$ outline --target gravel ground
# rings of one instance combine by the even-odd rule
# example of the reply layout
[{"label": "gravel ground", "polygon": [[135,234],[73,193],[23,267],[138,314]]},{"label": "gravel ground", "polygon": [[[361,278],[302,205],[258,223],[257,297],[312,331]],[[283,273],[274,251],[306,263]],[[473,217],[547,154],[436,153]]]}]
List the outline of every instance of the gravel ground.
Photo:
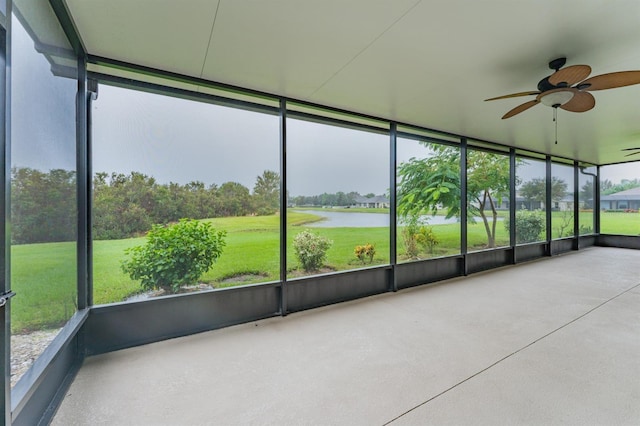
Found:
[{"label": "gravel ground", "polygon": [[22,376],[31,366],[40,355],[48,346],[59,332],[60,329],[38,331],[27,334],[11,336],[11,386],[13,387]]},{"label": "gravel ground", "polygon": [[[11,386],[13,387],[27,370],[32,366],[34,362],[44,351],[57,335],[61,329],[56,329],[37,331],[27,334],[19,334],[11,336]],[[138,301],[163,295],[162,289],[131,296],[127,301]],[[205,284],[200,284],[195,286],[183,287],[181,293],[206,290],[213,290],[212,286]]]}]

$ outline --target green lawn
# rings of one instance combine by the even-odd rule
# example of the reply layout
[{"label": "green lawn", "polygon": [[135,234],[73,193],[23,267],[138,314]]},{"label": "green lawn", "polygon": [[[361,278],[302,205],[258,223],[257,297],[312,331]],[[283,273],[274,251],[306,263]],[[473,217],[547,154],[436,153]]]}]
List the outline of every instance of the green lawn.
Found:
[{"label": "green lawn", "polygon": [[608,212],[603,212],[601,215],[601,233],[606,234],[631,235],[640,235],[640,213]]},{"label": "green lawn", "polygon": [[12,330],[15,334],[23,331],[44,328],[51,328],[63,325],[76,311],[76,244],[69,242],[64,243],[49,243],[12,246],[11,251],[11,285],[17,296],[11,299]]},{"label": "green lawn", "polygon": [[[44,243],[11,246],[12,289],[19,295],[12,300],[12,330],[17,333],[30,330],[60,326],[73,315],[76,309],[76,243]],[[220,287],[279,280],[279,216],[219,218],[209,220],[216,228],[227,230],[226,246],[220,259],[208,273],[203,276],[202,281]],[[100,304],[119,301],[140,291],[139,284],[130,280],[119,268],[126,248],[144,243],[144,237],[120,240],[94,241],[93,250],[94,304]],[[373,264],[389,264],[389,228],[311,228],[315,232],[334,241],[328,252],[326,264],[333,270],[344,270],[362,267],[353,252],[356,245],[370,243],[376,246],[376,254]],[[602,233],[640,235],[640,213],[609,213],[605,212],[601,215]],[[421,258],[459,254],[460,226],[455,224],[432,225],[439,242],[433,253],[420,253]],[[288,212],[288,248],[297,233],[305,229],[304,225],[319,218],[311,213]],[[482,222],[467,225],[470,250],[485,248],[486,236]],[[508,246],[508,235],[502,221],[497,226],[498,246]],[[297,270],[298,264],[291,250],[287,263],[289,276],[305,275]],[[400,227],[398,233],[398,262],[406,261]],[[590,212],[582,212],[581,221],[589,222],[592,216]],[[553,224],[560,212],[553,212]]]}]

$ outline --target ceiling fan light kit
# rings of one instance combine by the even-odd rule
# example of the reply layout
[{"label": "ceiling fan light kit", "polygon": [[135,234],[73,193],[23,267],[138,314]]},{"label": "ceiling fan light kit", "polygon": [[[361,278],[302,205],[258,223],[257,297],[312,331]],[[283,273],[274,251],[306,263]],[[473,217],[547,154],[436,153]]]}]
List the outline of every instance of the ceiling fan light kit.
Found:
[{"label": "ceiling fan light kit", "polygon": [[595,98],[588,92],[640,84],[640,71],[626,71],[609,73],[587,78],[591,72],[591,67],[587,65],[574,65],[564,68],[567,58],[558,58],[548,63],[550,68],[556,71],[552,74],[542,79],[538,84],[538,91],[522,92],[486,99],[487,101],[525,96],[536,96],[536,99],[517,106],[505,114],[502,119],[510,118],[540,103],[555,108],[559,108],[572,112],[585,112],[595,107]]},{"label": "ceiling fan light kit", "polygon": [[558,107],[570,101],[574,97],[574,93],[569,90],[560,90],[545,94],[541,94],[540,101],[543,105],[554,107]]}]

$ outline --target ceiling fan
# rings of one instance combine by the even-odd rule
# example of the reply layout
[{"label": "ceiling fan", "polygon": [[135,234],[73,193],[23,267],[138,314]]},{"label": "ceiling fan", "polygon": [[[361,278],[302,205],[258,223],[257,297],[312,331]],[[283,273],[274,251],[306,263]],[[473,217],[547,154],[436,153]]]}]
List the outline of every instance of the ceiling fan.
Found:
[{"label": "ceiling fan", "polygon": [[542,79],[538,84],[538,91],[520,92],[488,99],[486,101],[526,96],[537,96],[534,100],[529,101],[517,106],[505,114],[502,119],[510,118],[540,103],[555,109],[560,108],[572,112],[585,112],[595,107],[595,99],[590,91],[602,90],[632,85],[640,83],[640,70],[616,72],[599,75],[587,79],[591,71],[591,67],[587,65],[574,65],[561,69],[566,64],[566,58],[559,58],[549,62],[549,68],[556,71],[552,74]]}]

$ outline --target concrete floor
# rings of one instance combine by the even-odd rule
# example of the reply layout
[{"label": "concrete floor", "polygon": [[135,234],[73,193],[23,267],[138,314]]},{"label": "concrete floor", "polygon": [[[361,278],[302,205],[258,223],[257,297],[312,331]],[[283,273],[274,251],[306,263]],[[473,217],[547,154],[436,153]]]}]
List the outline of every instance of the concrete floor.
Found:
[{"label": "concrete floor", "polygon": [[640,251],[591,247],[582,251],[432,285],[369,298],[88,358],[77,376],[52,423],[56,425],[254,425],[271,424],[302,425],[514,425],[519,424],[640,425]]}]

